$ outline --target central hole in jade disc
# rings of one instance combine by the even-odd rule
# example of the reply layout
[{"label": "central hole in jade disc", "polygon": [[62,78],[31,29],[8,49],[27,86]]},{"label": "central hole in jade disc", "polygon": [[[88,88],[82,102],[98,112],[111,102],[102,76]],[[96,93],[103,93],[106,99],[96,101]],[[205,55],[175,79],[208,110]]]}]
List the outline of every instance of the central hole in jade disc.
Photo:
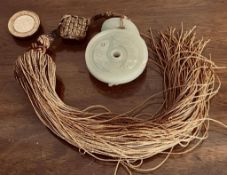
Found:
[{"label": "central hole in jade disc", "polygon": [[113,54],[113,55],[115,58],[119,58],[121,54],[119,53],[121,52],[115,51]]}]

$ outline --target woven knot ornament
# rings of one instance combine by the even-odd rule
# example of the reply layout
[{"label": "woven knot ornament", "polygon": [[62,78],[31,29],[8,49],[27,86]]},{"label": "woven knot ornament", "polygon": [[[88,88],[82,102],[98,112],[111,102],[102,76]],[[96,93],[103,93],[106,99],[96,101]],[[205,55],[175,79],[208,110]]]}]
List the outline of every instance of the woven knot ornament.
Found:
[{"label": "woven knot ornament", "polygon": [[80,40],[86,37],[86,32],[87,32],[90,21],[88,18],[71,15],[64,15],[61,20],[61,21],[59,25],[59,33],[62,38],[67,39],[73,39]]}]

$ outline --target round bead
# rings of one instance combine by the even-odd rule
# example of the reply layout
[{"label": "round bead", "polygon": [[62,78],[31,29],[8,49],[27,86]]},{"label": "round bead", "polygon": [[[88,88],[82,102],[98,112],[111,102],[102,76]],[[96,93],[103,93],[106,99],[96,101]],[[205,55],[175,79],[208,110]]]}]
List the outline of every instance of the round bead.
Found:
[{"label": "round bead", "polygon": [[22,38],[30,36],[34,34],[38,29],[40,25],[40,20],[37,14],[31,11],[23,10],[25,11],[20,11],[16,13],[9,19],[8,26],[9,31],[12,35],[16,37],[20,37]]}]

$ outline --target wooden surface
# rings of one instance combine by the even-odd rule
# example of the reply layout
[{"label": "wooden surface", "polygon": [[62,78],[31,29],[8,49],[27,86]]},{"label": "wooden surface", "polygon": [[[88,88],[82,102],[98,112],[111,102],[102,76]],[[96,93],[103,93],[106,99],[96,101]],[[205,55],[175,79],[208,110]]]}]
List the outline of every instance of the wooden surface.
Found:
[{"label": "wooden surface", "polygon": [[[56,137],[39,121],[34,112],[32,107],[19,84],[15,80],[13,74],[13,69],[15,60],[19,54],[22,54],[25,50],[36,37],[23,40],[13,38],[8,32],[7,27],[8,20],[12,14],[20,10],[33,10],[40,16],[42,28],[38,33],[48,32],[55,28],[59,20],[63,14],[74,14],[88,17],[101,11],[110,10],[128,15],[139,27],[141,31],[146,32],[149,26],[156,31],[165,29],[170,25],[177,27],[182,22],[184,22],[186,29],[196,24],[198,36],[202,36],[206,39],[210,38],[211,41],[206,50],[206,54],[211,53],[214,61],[221,66],[227,66],[227,1],[223,0],[187,0],[183,1],[179,0],[142,0],[133,1],[117,0],[113,1],[101,0],[83,1],[85,0],[25,0],[21,1],[15,0],[7,0],[1,2],[0,9],[0,175],[16,174],[23,175],[28,174],[47,175],[51,174],[58,175],[97,175],[101,174],[106,175],[112,175],[115,167],[113,163],[105,163],[98,161],[91,157],[79,153],[77,149],[72,147]],[[64,100],[67,104],[83,108],[92,104],[104,104],[117,112],[121,112],[126,110],[142,101],[145,97],[162,89],[161,84],[161,79],[153,70],[148,68],[137,80],[124,86],[109,88],[96,80],[89,75],[85,65],[84,56],[84,52],[87,42],[82,43],[72,42],[63,42],[56,53],[57,73],[62,80],[65,87]],[[167,162],[159,169],[151,174],[156,175],[227,175],[227,130],[211,124],[209,138],[200,146],[192,152],[184,155],[176,156],[171,156]],[[222,87],[218,94],[212,101],[210,116],[211,117],[221,121],[227,123],[227,70],[224,70],[219,73],[222,83]],[[146,161],[145,166],[151,165],[162,159],[161,155]],[[124,170],[120,168],[119,174],[127,174]]]}]

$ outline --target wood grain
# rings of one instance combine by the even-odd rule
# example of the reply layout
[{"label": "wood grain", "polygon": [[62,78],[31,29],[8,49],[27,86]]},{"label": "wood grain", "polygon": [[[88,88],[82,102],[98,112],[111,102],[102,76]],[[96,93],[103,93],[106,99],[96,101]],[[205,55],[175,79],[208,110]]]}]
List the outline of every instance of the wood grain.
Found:
[{"label": "wood grain", "polygon": [[[195,25],[197,28],[198,37],[204,36],[205,39],[211,38],[211,41],[206,50],[206,54],[211,53],[214,61],[221,66],[227,66],[227,0],[221,0],[214,1],[210,0],[152,0],[154,1],[146,0],[141,1],[137,0],[128,1],[120,0],[111,1],[101,0],[84,1],[82,0],[42,0],[25,0],[21,1],[13,0],[1,1],[0,12],[0,114],[0,174],[5,175],[23,175],[28,174],[47,175],[51,174],[60,175],[78,175],[99,174],[112,175],[115,167],[113,163],[105,163],[95,160],[87,155],[83,155],[76,149],[56,137],[46,128],[42,124],[38,119],[35,114],[32,107],[18,83],[14,79],[13,72],[14,62],[18,55],[23,53],[37,35],[31,38],[22,40],[13,38],[8,32],[7,27],[8,20],[12,14],[20,10],[33,10],[40,16],[42,27],[38,34],[44,32],[48,32],[55,28],[62,15],[67,14],[73,14],[88,17],[102,11],[110,10],[125,14],[131,18],[139,27],[141,31],[145,32],[150,27],[155,31],[163,30],[172,25],[178,27],[182,21],[187,29]],[[122,112],[137,104],[149,95],[161,90],[161,78],[153,69],[148,67],[145,72],[135,81],[126,85],[118,87],[110,88],[91,77],[87,70],[84,59],[84,51],[86,47],[87,41],[83,43],[71,42],[63,42],[56,52],[57,74],[61,78],[65,88],[64,101],[68,104],[83,108],[92,104],[104,104],[117,112]],[[227,175],[227,131],[224,129],[212,124],[209,134],[209,137],[202,145],[192,152],[184,155],[176,156],[171,156],[169,160],[159,169],[151,174],[156,175]],[[226,69],[219,72],[222,83],[222,87],[219,93],[212,102],[210,116],[223,122],[227,123],[227,97],[226,93],[227,89],[227,71]],[[162,159],[162,155],[146,161],[145,166],[153,165]],[[127,174],[124,170],[120,168],[119,174]]]}]

